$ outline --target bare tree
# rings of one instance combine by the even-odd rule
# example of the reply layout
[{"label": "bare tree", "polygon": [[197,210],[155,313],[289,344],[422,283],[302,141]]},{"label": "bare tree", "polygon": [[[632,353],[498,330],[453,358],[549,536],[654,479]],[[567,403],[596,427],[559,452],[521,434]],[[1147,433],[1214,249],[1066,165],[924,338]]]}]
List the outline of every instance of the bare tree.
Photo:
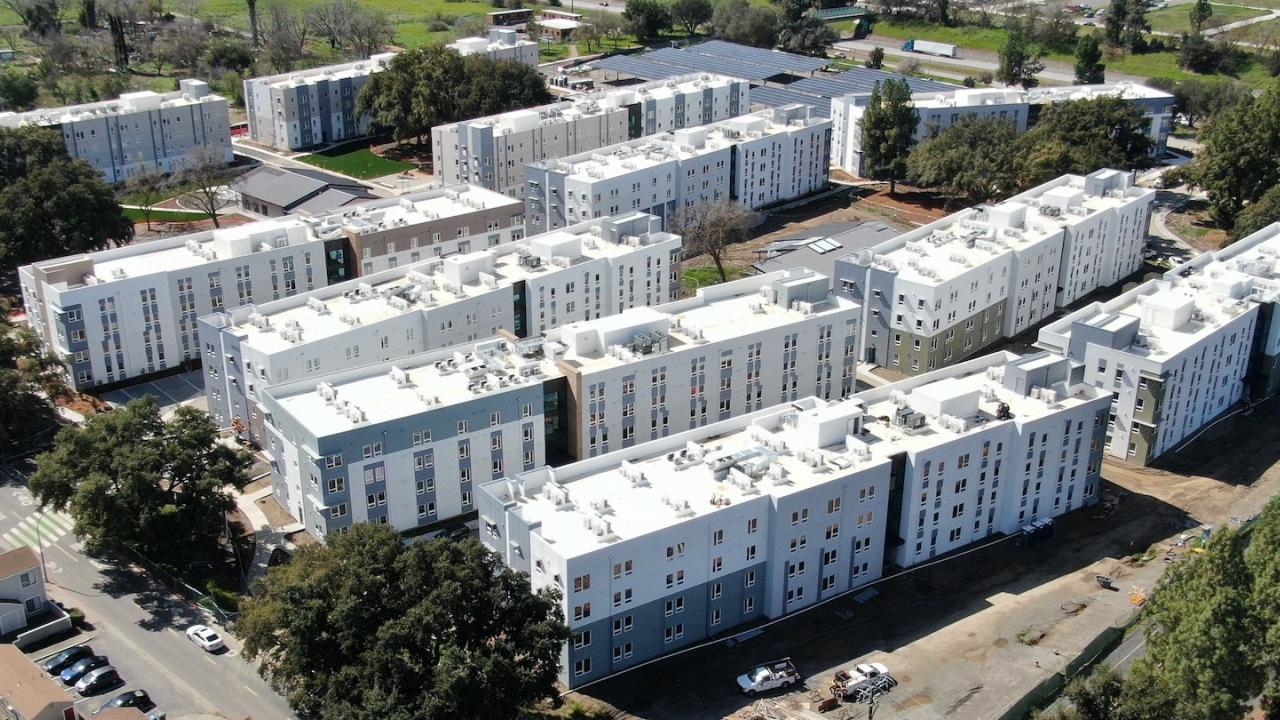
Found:
[{"label": "bare tree", "polygon": [[358,11],[355,3],[350,0],[330,0],[329,2],[310,8],[306,13],[306,20],[312,32],[327,41],[331,49],[337,50],[347,37],[352,25],[353,18]]},{"label": "bare tree", "polygon": [[357,12],[352,18],[346,44],[357,57],[363,58],[368,57],[380,51],[394,39],[394,33],[390,22],[386,14],[380,11],[372,10]]},{"label": "bare tree", "polygon": [[226,190],[227,173],[224,158],[220,151],[206,146],[197,151],[177,175],[178,182],[188,188],[180,197],[181,203],[208,215],[216,228],[220,227],[218,215],[221,210],[232,204],[232,194]]},{"label": "bare tree", "polygon": [[292,12],[282,5],[272,5],[268,27],[263,37],[264,53],[268,62],[276,72],[289,72],[303,55],[305,51],[308,29],[307,23],[301,16]]},{"label": "bare tree", "polygon": [[174,23],[169,32],[157,40],[156,54],[163,56],[173,65],[195,71],[207,47],[209,34],[203,25],[197,21],[185,19]]},{"label": "bare tree", "polygon": [[148,230],[151,230],[151,219],[155,205],[166,198],[167,180],[163,174],[155,170],[146,170],[128,178],[125,184],[126,193],[143,214]]},{"label": "bare tree", "polygon": [[705,254],[712,259],[723,283],[728,278],[724,264],[724,256],[730,246],[748,240],[753,222],[753,213],[739,202],[726,197],[718,200],[699,202],[681,209],[669,221],[672,232],[683,236],[685,256]]}]

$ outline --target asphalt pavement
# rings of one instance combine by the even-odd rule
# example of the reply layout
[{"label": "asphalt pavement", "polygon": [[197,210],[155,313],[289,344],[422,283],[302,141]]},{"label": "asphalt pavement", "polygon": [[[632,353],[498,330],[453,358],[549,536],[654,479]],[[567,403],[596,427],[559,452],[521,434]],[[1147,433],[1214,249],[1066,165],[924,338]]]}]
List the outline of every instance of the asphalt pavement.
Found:
[{"label": "asphalt pavement", "polygon": [[[78,636],[30,653],[35,658],[45,657],[69,645],[88,642],[98,654],[107,655],[127,684],[97,696],[78,700],[77,707],[85,715],[116,694],[127,689],[144,688],[170,720],[219,716],[232,719],[250,716],[256,720],[287,720],[293,718],[285,700],[270,687],[240,655],[240,644],[220,627],[212,625],[205,611],[172,594],[146,574],[126,562],[96,560],[84,554],[72,531],[70,518],[60,512],[40,512],[26,487],[21,469],[5,468],[0,474],[0,551],[26,544],[42,551],[51,599],[83,610],[88,627]],[[218,654],[208,654],[184,637],[186,628],[194,624],[208,624],[227,639],[228,648]]]}]

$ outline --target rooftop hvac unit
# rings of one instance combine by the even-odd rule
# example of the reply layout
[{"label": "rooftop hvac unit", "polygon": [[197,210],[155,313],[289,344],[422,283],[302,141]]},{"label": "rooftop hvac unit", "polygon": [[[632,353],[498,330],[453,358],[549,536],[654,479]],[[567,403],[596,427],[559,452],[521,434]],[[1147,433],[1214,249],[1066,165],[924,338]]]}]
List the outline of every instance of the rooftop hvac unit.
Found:
[{"label": "rooftop hvac unit", "polygon": [[1050,205],[1042,205],[1039,209],[1039,211],[1043,216],[1054,217],[1060,216],[1061,212],[1061,208]]},{"label": "rooftop hvac unit", "polygon": [[337,390],[329,383],[322,382],[317,385],[317,391],[322,398],[327,402],[332,402],[336,400],[337,396]]},{"label": "rooftop hvac unit", "polygon": [[411,380],[407,372],[399,367],[394,366],[390,368],[389,373],[390,378],[399,386],[403,387],[412,384]]},{"label": "rooftop hvac unit", "polygon": [[316,297],[308,297],[306,303],[308,308],[320,314],[328,314],[328,305]]}]

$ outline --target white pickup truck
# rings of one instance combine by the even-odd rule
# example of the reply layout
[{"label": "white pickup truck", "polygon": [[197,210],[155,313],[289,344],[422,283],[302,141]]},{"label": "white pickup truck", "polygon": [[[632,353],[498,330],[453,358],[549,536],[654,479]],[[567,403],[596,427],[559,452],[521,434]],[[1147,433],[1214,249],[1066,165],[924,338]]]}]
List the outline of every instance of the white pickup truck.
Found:
[{"label": "white pickup truck", "polygon": [[843,699],[848,699],[855,695],[857,691],[874,685],[883,691],[887,691],[897,685],[897,681],[890,677],[888,667],[881,663],[863,663],[855,666],[851,669],[837,672],[834,677],[831,689],[832,696]]},{"label": "white pickup truck", "polygon": [[742,692],[749,696],[777,688],[785,688],[797,683],[801,680],[798,672],[788,657],[754,667],[747,673],[738,677],[737,682]]}]

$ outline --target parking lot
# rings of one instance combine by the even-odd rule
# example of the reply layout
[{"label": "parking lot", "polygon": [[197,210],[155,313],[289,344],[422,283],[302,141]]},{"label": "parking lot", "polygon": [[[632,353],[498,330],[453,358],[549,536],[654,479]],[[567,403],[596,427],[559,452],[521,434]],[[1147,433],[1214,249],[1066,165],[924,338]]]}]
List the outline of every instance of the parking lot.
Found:
[{"label": "parking lot", "polygon": [[161,406],[163,417],[168,418],[179,405],[187,405],[203,410],[208,409],[204,393],[202,374],[200,369],[188,372],[156,379],[103,393],[101,398],[115,405],[122,405],[130,401],[148,395],[154,396]]}]

